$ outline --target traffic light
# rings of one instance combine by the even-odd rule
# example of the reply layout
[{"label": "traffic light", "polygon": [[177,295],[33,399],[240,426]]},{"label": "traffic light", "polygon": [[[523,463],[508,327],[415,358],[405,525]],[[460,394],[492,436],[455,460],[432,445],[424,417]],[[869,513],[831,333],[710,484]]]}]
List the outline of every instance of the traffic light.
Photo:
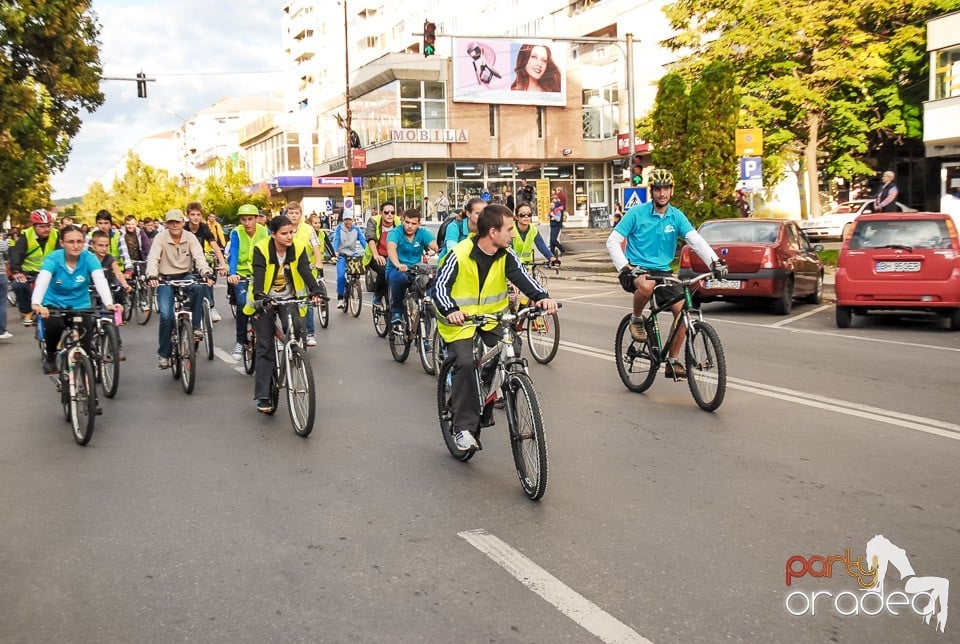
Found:
[{"label": "traffic light", "polygon": [[425,19],[423,31],[423,53],[425,57],[434,55],[436,51],[435,47],[436,37],[436,24]]},{"label": "traffic light", "polygon": [[631,184],[634,186],[640,186],[643,182],[642,169],[643,171],[642,160],[642,155],[636,154],[632,156],[631,169]]},{"label": "traffic light", "polygon": [[146,76],[144,72],[141,71],[136,74],[137,82],[137,94],[138,98],[147,98],[147,89]]}]

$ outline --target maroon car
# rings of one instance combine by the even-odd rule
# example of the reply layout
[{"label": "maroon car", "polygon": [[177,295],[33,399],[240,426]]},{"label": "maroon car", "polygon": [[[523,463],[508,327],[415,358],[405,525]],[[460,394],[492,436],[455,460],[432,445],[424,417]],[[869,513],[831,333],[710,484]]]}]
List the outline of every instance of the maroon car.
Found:
[{"label": "maroon car", "polygon": [[[801,298],[806,302],[818,304],[822,298],[824,269],[817,252],[824,249],[821,245],[812,246],[795,222],[788,220],[721,219],[704,222],[697,230],[728,265],[729,273],[724,280],[706,280],[698,285],[695,297],[704,303],[715,300],[734,301],[762,301],[772,303],[775,314],[784,315],[790,313],[794,298]],[[681,251],[680,266],[680,277],[707,272],[708,268],[688,245]]]}]

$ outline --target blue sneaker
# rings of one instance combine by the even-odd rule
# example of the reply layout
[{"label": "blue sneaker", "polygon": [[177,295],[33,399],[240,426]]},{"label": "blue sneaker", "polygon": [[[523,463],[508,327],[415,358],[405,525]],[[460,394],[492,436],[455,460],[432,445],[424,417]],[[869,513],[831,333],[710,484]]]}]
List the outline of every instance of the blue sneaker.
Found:
[{"label": "blue sneaker", "polygon": [[402,315],[399,313],[393,313],[391,317],[391,324],[396,325],[402,323]]}]

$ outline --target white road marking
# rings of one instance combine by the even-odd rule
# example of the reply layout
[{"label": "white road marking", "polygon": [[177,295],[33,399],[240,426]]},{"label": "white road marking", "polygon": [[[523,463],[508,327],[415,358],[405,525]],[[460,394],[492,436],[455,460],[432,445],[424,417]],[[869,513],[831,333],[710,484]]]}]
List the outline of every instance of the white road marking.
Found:
[{"label": "white road marking", "polygon": [[565,301],[578,300],[586,298],[596,297],[600,297],[624,292],[621,290],[612,290],[599,293],[592,293],[571,297],[563,297],[562,300]]},{"label": "white road marking", "polygon": [[458,535],[507,571],[511,575],[583,628],[604,642],[648,644],[652,643],[581,595],[503,541],[481,529],[462,531]]},{"label": "white road marking", "polygon": [[826,304],[828,305],[823,305],[811,310],[782,320],[776,323],[769,325],[774,328],[779,328],[798,320],[811,316],[828,309],[833,308],[833,304]]},{"label": "white road marking", "polygon": [[214,356],[232,367],[236,371],[244,375],[247,375],[242,365],[238,361],[233,359],[232,355],[219,347],[214,347]]},{"label": "white road marking", "polygon": [[[727,384],[729,388],[833,412],[880,422],[906,429],[910,429],[954,440],[960,440],[960,425],[936,419],[918,416],[800,391],[732,377],[728,376]],[[611,351],[560,340],[560,348],[569,352],[615,362],[615,354]]]}]

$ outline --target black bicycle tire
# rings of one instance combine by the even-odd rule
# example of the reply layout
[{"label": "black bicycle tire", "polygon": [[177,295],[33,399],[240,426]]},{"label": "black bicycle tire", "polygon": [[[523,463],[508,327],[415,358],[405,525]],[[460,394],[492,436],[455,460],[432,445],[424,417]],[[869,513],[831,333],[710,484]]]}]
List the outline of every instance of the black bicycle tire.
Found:
[{"label": "black bicycle tire", "polygon": [[[648,330],[648,339],[642,345],[633,341],[628,329],[631,314],[627,314],[621,321],[616,331],[614,352],[618,374],[625,387],[632,392],[641,393],[649,389],[652,385],[659,370],[659,363],[652,348],[650,335]],[[624,356],[628,351],[639,352],[640,358],[649,361],[649,368],[642,381],[637,384],[633,383],[624,361]],[[625,345],[625,341],[629,343]]]},{"label": "black bicycle tire", "polygon": [[[371,306],[373,318],[373,322],[376,335],[381,338],[386,337],[390,329],[389,318],[389,308],[384,300],[378,305],[375,304]],[[378,325],[378,320],[382,321],[379,327]]]},{"label": "black bicycle tire", "polygon": [[135,296],[135,290],[131,292],[129,300],[127,304],[123,309],[121,314],[121,318],[123,323],[129,323],[133,316],[134,309],[132,305],[133,303],[133,299]]},{"label": "black bicycle tire", "polygon": [[242,346],[242,360],[244,372],[248,375],[253,375],[255,368],[256,335],[251,323],[248,318],[248,327],[244,344]]},{"label": "black bicycle tire", "polygon": [[[524,493],[532,500],[539,500],[545,493],[548,476],[548,457],[541,408],[534,386],[529,376],[521,372],[513,372],[508,377],[504,390],[508,398],[505,403],[510,429],[511,447],[519,480]],[[518,417],[519,409],[518,400],[521,395],[526,399],[531,423],[531,436],[521,436],[521,431],[518,427]],[[526,440],[532,440],[535,459],[538,465],[536,473],[529,472],[528,462],[529,450],[524,449]]]},{"label": "black bicycle tire", "polygon": [[329,307],[329,299],[323,299],[321,303],[315,307],[317,312],[317,316],[320,327],[324,329],[328,328],[330,318]]},{"label": "black bicycle tire", "polygon": [[[436,320],[428,316],[418,327],[417,341],[418,351],[418,355],[423,369],[427,375],[436,375],[436,361],[434,357],[434,353],[436,349],[435,338],[437,325]],[[429,343],[430,351],[426,351],[426,343]],[[425,334],[418,330],[425,327]],[[425,311],[420,315],[428,315]]]},{"label": "black bicycle tire", "polygon": [[531,354],[536,361],[541,364],[549,364],[555,357],[559,349],[560,335],[560,324],[558,315],[555,313],[545,313],[541,316],[543,324],[549,329],[552,329],[553,341],[548,351],[544,354],[539,354],[537,347],[540,345],[534,341],[534,337],[546,337],[549,332],[542,334],[533,328],[538,318],[531,318],[526,320],[526,329],[527,343]]},{"label": "black bicycle tire", "polygon": [[179,355],[181,370],[181,375],[180,380],[184,393],[189,395],[194,391],[196,380],[196,343],[193,336],[193,330],[188,319],[184,317],[180,319],[180,339]]},{"label": "black bicycle tire", "polygon": [[455,358],[449,357],[441,366],[438,377],[437,400],[438,419],[443,440],[450,454],[457,460],[463,462],[467,461],[475,455],[476,449],[462,450],[457,447],[455,437],[453,433],[453,418],[450,400],[451,372],[455,364]]},{"label": "black bicycle tire", "polygon": [[[316,395],[315,382],[309,359],[305,351],[298,345],[291,345],[290,367],[287,373],[287,399],[290,418],[294,431],[298,436],[307,437],[313,430],[316,412]],[[304,378],[304,383],[306,390],[306,419],[297,419],[299,409],[294,400],[295,392],[294,374],[300,372]]]},{"label": "black bicycle tire", "polygon": [[179,338],[180,322],[179,318],[176,318],[174,330],[171,336],[171,356],[168,358],[172,377],[176,380],[179,380],[181,376],[180,349],[180,342]]},{"label": "black bicycle tire", "polygon": [[[73,373],[75,394],[71,394],[71,426],[75,442],[79,445],[84,446],[88,444],[93,435],[96,413],[96,388],[94,372],[89,357],[78,352],[74,356]],[[80,417],[79,411],[85,408],[85,417]]]},{"label": "black bicycle tire", "polygon": [[208,360],[214,360],[214,347],[213,326],[210,301],[205,298],[202,304],[202,323],[205,349]]},{"label": "black bicycle tire", "polygon": [[101,327],[100,344],[98,349],[100,366],[101,382],[105,397],[112,398],[116,395],[119,384],[120,360],[120,336],[119,331],[115,325],[109,322],[103,322]]},{"label": "black bicycle tire", "polygon": [[[725,397],[726,383],[727,376],[724,351],[716,330],[709,324],[700,320],[695,320],[692,325],[692,332],[688,334],[685,344],[685,365],[687,372],[687,382],[692,395],[698,406],[705,411],[714,411],[720,407]],[[695,349],[695,342],[701,337],[705,338],[712,347],[714,365],[716,372],[716,392],[708,401],[704,394],[703,388],[698,383],[702,380],[695,374],[702,373],[700,368],[695,369],[694,353]]]},{"label": "black bicycle tire", "polygon": [[388,340],[390,351],[393,358],[396,362],[403,363],[407,360],[411,349],[411,342],[406,327],[406,320],[403,323],[403,329],[399,334],[394,328],[393,324],[390,325]]},{"label": "black bicycle tire", "polygon": [[348,284],[348,291],[350,294],[349,302],[348,302],[351,315],[356,318],[360,316],[362,307],[362,290],[359,279],[357,279]]}]

